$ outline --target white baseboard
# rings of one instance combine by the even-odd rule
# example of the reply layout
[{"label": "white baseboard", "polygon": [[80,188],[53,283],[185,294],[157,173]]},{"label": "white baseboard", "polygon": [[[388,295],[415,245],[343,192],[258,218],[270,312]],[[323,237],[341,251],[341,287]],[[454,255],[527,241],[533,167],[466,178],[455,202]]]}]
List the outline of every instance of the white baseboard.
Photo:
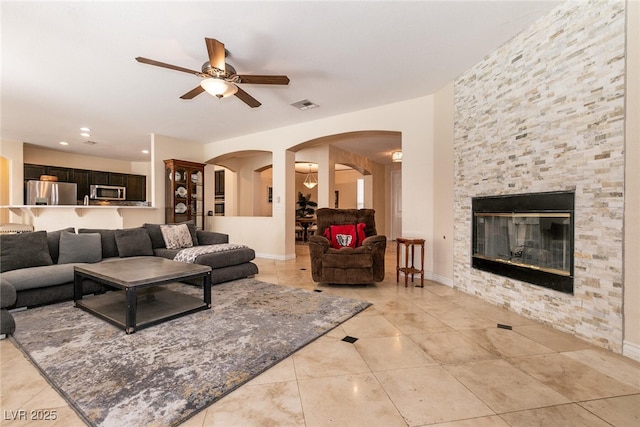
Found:
[{"label": "white baseboard", "polygon": [[449,287],[453,287],[453,279],[434,273],[429,273],[429,280],[431,280],[447,286]]},{"label": "white baseboard", "polygon": [[639,362],[640,362],[640,345],[638,344],[625,341],[623,341],[623,349],[622,353],[623,355]]},{"label": "white baseboard", "polygon": [[272,259],[277,260],[281,260],[283,261],[295,259],[296,257],[295,253],[291,254],[281,255],[268,254],[262,253],[256,253],[256,257],[259,258]]}]

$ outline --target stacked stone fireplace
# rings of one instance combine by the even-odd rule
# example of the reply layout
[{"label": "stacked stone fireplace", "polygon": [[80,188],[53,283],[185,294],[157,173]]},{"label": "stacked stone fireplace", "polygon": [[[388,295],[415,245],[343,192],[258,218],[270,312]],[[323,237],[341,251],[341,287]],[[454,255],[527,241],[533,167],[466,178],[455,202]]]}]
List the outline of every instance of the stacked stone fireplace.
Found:
[{"label": "stacked stone fireplace", "polygon": [[[622,288],[624,146],[625,2],[621,1],[604,2],[596,0],[587,2],[566,2],[463,74],[455,81],[454,180],[454,287],[619,353],[622,347]],[[534,212],[511,212],[499,219],[506,212],[481,212],[474,208],[488,199],[546,193],[571,193],[573,208],[568,217],[541,218]],[[497,272],[494,265],[530,270],[543,269],[565,283],[554,287],[532,283],[530,278]],[[536,248],[527,236],[535,232],[547,234],[548,246]],[[507,236],[492,237],[487,234],[502,227]],[[486,263],[494,263],[492,268],[481,268]]]}]

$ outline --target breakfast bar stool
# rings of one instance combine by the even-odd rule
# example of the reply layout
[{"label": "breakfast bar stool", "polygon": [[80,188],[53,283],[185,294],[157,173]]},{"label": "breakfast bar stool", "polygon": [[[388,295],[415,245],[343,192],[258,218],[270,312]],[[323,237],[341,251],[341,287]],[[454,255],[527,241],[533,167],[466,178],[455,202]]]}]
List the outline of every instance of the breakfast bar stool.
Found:
[{"label": "breakfast bar stool", "polygon": [[[397,252],[396,280],[397,284],[399,281],[399,277],[401,270],[405,276],[405,287],[407,287],[408,281],[408,275],[411,274],[411,281],[414,282],[414,274],[420,273],[421,278],[420,287],[424,287],[424,251],[425,239],[418,239],[402,238],[400,237],[396,239],[397,245]],[[415,254],[415,246],[420,244],[421,250],[421,268],[419,269],[415,268],[414,264]],[[404,261],[404,267],[400,266],[401,257],[400,255],[401,251],[401,245],[403,245],[405,254]],[[409,249],[411,252],[411,265],[409,268]]]}]

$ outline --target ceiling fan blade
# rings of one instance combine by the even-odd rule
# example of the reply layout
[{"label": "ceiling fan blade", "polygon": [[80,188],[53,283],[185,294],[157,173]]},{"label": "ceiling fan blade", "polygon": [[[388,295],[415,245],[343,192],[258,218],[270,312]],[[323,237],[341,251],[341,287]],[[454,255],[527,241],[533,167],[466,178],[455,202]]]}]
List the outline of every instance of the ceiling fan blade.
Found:
[{"label": "ceiling fan blade", "polygon": [[206,90],[199,85],[190,91],[186,93],[179,98],[184,99],[192,99],[196,96],[204,92]]},{"label": "ceiling fan blade", "polygon": [[283,85],[287,85],[289,82],[289,77],[282,75],[239,75],[240,83],[255,84],[262,84]]},{"label": "ceiling fan blade", "polygon": [[238,91],[235,94],[236,98],[237,97],[248,105],[252,108],[254,108],[258,107],[262,104],[242,89],[238,87]]},{"label": "ceiling fan blade", "polygon": [[197,71],[188,69],[181,67],[161,62],[149,59],[142,57],[137,57],[135,58],[138,62],[170,69],[187,73],[191,74],[200,75],[201,73]]},{"label": "ceiling fan blade", "polygon": [[205,38],[207,49],[209,56],[209,62],[211,66],[220,70],[224,73],[225,71],[225,51],[224,44],[220,42],[215,39]]}]

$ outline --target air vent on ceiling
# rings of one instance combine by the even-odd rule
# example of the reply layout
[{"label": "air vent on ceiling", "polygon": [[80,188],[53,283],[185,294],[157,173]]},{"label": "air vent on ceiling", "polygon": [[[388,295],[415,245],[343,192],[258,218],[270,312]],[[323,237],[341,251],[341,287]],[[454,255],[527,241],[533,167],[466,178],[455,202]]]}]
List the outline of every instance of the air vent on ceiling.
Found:
[{"label": "air vent on ceiling", "polygon": [[88,140],[84,142],[84,144],[91,145],[96,145],[97,143],[97,142],[89,140]]},{"label": "air vent on ceiling", "polygon": [[305,99],[291,104],[292,106],[301,110],[305,110],[312,109],[320,106],[312,102],[307,99]]}]

